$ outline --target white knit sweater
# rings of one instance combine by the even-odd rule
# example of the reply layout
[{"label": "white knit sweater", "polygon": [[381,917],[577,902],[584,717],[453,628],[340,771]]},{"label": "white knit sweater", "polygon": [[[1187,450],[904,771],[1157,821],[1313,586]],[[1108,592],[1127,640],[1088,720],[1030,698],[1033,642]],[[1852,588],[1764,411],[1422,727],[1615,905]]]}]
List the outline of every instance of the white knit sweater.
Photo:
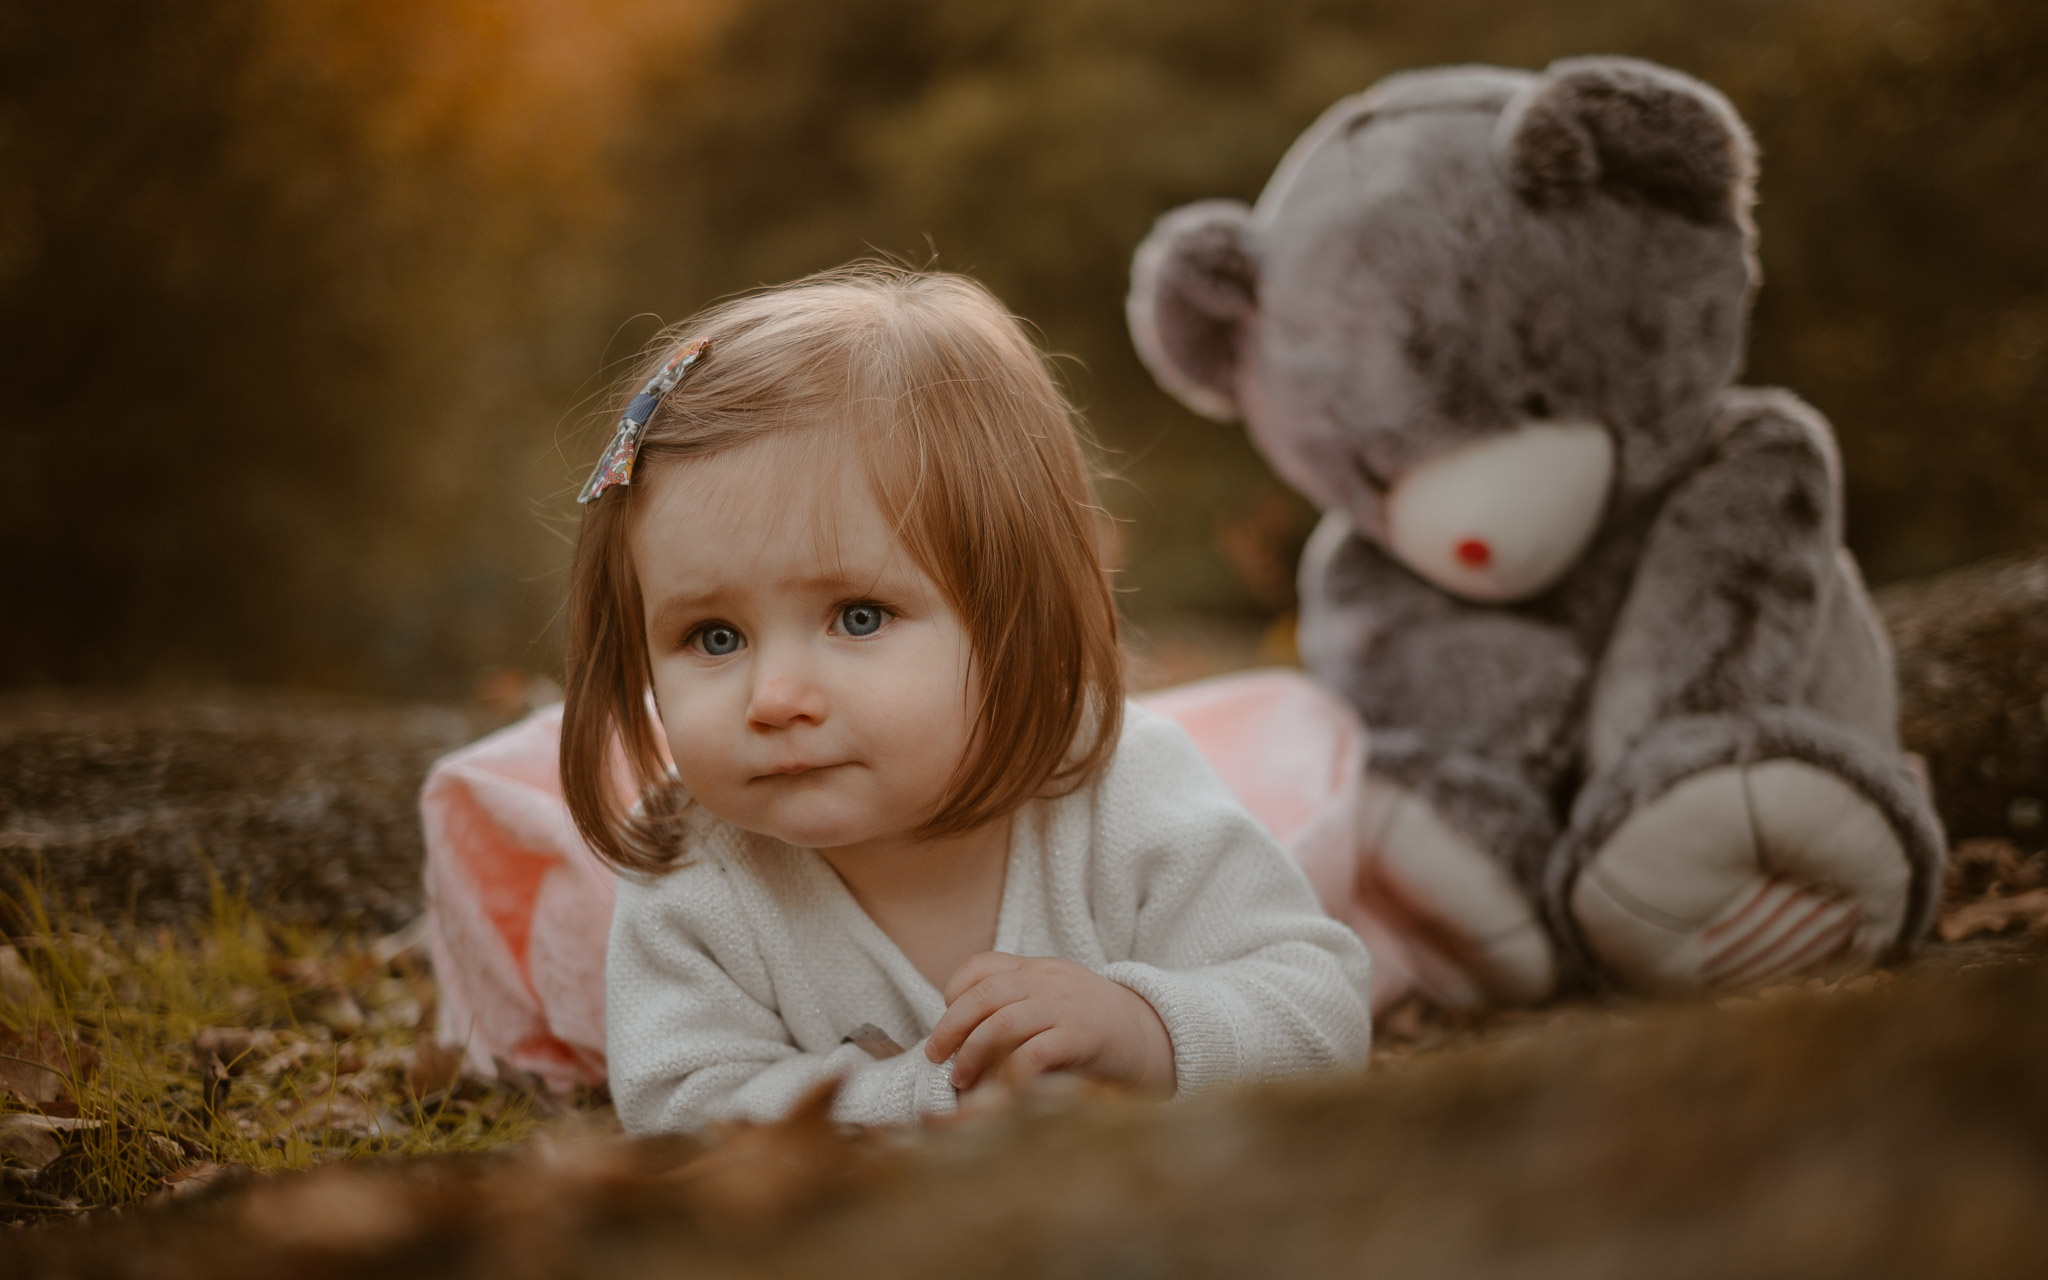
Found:
[{"label": "white knit sweater", "polygon": [[[1178,724],[1130,705],[1114,759],[1098,783],[1066,797],[1029,803],[1015,816],[994,950],[1068,959],[1129,987],[1154,1005],[1171,1037],[1180,1093],[1226,1081],[1362,1061],[1370,1047],[1369,960],[1357,936],[1322,913],[1304,877],[1218,780]],[[630,1133],[687,1130],[724,1117],[774,1118],[823,1078],[844,1077],[835,1114],[850,1123],[888,1123],[955,1107],[948,1067],[928,1062],[921,1046],[945,1008],[942,996],[862,910],[823,857],[712,819],[697,808],[684,865],[659,877],[623,876],[619,883],[607,965],[607,1056],[617,1113]],[[846,1038],[865,1023],[879,1028],[909,1051],[879,1061]]]}]

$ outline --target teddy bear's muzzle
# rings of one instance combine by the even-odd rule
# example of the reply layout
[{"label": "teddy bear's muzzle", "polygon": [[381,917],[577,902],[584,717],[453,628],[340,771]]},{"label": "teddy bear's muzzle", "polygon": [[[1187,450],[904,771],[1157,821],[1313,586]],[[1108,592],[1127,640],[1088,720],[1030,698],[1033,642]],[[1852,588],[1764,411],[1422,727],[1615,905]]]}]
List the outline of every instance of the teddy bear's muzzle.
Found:
[{"label": "teddy bear's muzzle", "polygon": [[1609,431],[1595,422],[1535,422],[1430,459],[1399,479],[1387,497],[1387,541],[1391,552],[1416,573],[1445,590],[1473,601],[1496,603],[1530,598],[1550,586],[1577,561],[1600,523],[1615,468],[1615,450]]}]

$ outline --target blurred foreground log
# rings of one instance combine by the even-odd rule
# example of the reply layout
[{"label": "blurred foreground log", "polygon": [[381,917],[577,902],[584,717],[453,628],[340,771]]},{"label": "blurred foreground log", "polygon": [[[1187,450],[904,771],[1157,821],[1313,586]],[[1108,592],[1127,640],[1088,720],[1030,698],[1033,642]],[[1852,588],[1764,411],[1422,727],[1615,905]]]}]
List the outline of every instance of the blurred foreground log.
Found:
[{"label": "blurred foreground log", "polygon": [[775,1125],[736,1126],[713,1145],[562,1134],[506,1155],[348,1167],[254,1179],[113,1219],[14,1234],[15,1276],[98,1280],[146,1273],[175,1280],[252,1276],[515,1278],[536,1277],[1232,1277],[1400,1276],[1985,1278],[2035,1276],[2048,1247],[2048,956],[2037,942],[1942,949],[1903,974],[1787,985],[1719,1004],[1569,1006],[1470,1046],[1351,1073],[1246,1087],[1167,1106],[1074,1091],[1029,1099],[1012,1111],[887,1134],[836,1129],[816,1104]]},{"label": "blurred foreground log", "polygon": [[[32,870],[39,858],[49,887],[111,915],[132,909],[143,922],[173,922],[205,912],[208,864],[231,886],[244,881],[259,904],[322,923],[396,927],[419,908],[417,789],[431,760],[507,719],[518,709],[375,704],[254,694],[202,702],[45,697],[0,704],[0,872]],[[2003,835],[2030,849],[2048,842],[2048,551],[1889,587],[1877,599],[1897,649],[1904,742],[1928,760],[1939,806],[1953,839]]]}]

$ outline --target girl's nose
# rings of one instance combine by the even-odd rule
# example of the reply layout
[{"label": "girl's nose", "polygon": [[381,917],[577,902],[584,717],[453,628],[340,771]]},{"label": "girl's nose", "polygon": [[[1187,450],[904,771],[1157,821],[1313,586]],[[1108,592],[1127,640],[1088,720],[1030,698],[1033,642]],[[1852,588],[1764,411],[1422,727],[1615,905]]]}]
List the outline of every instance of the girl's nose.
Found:
[{"label": "girl's nose", "polygon": [[821,723],[826,713],[826,700],[822,686],[807,674],[788,665],[779,665],[761,672],[753,685],[747,713],[751,724],[764,728],[781,728],[802,722]]}]

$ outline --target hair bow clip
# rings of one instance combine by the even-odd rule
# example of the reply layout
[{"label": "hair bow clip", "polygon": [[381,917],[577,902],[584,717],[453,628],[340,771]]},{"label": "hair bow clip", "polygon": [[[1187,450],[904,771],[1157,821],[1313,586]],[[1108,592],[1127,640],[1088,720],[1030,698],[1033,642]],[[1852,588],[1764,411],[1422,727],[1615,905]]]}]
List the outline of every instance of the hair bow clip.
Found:
[{"label": "hair bow clip", "polygon": [[614,485],[630,484],[634,465],[642,443],[642,431],[664,396],[674,389],[709,350],[712,341],[706,337],[684,345],[643,387],[624,410],[615,433],[576,500],[586,505]]}]

